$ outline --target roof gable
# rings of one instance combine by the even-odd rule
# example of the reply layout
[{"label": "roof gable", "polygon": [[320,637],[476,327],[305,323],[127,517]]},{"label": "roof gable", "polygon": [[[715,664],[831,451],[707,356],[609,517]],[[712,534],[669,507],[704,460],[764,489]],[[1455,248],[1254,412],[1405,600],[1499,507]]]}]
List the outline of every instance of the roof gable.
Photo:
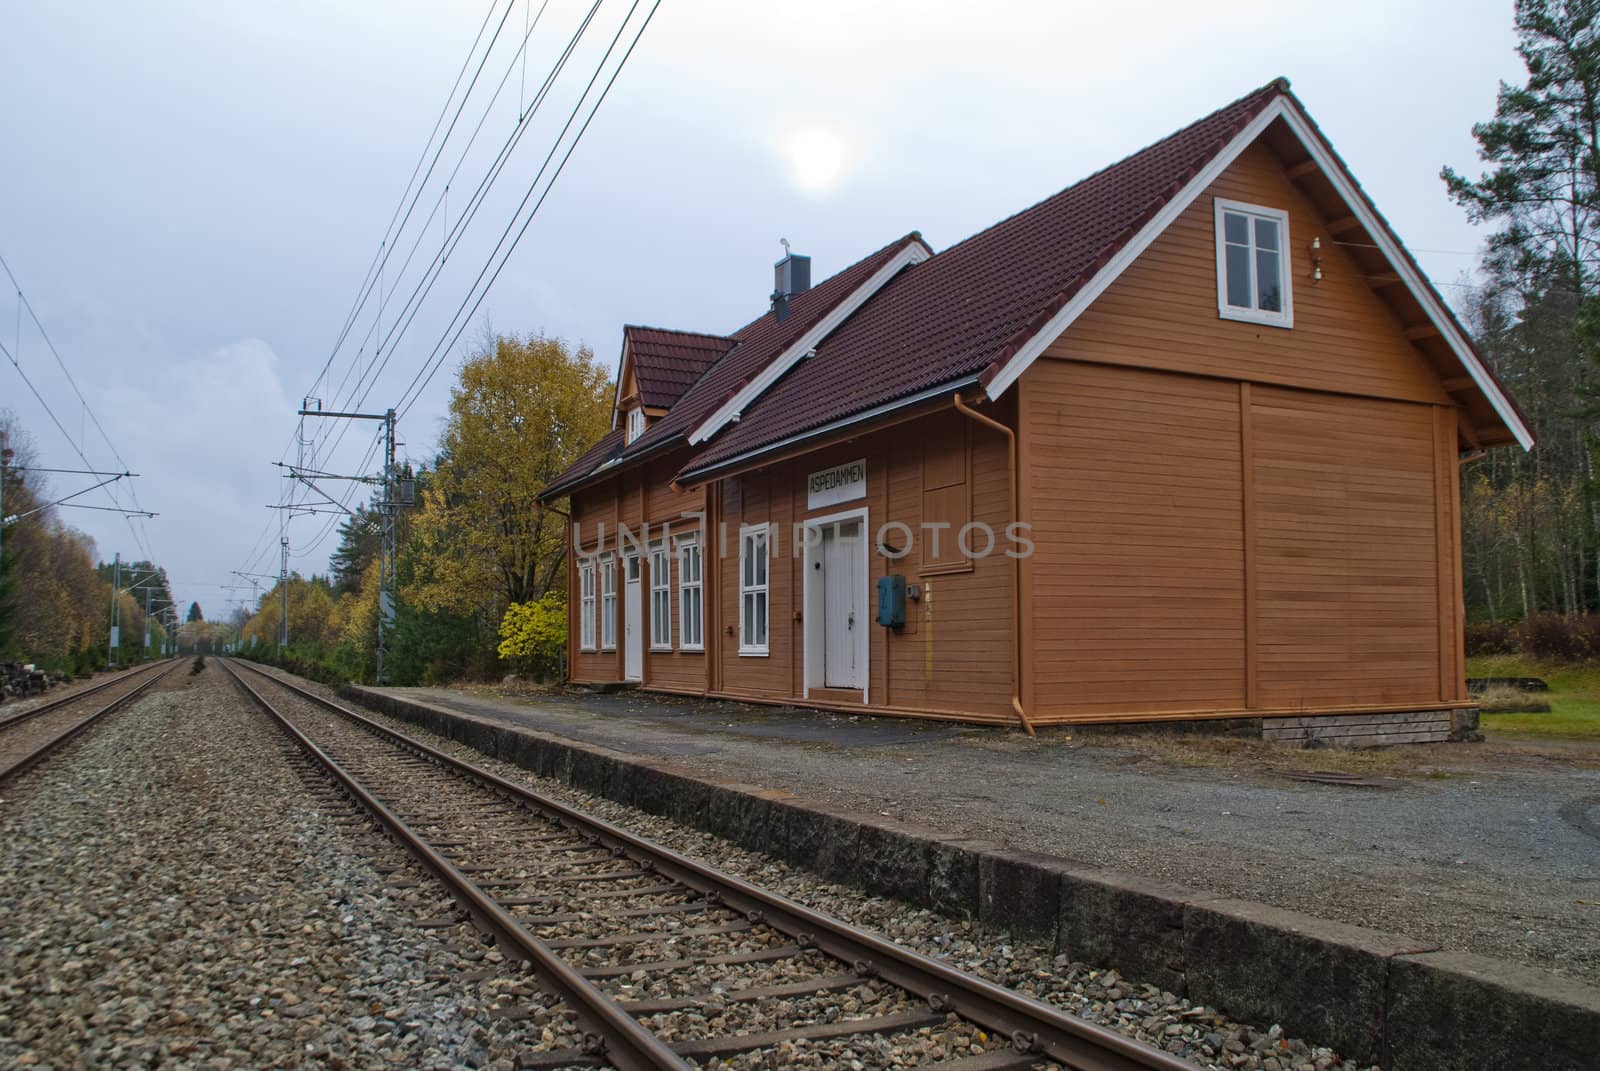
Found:
[{"label": "roof gable", "polygon": [[1533,447],[1533,435],[1517,408],[1477,352],[1447,306],[1301,106],[1282,80],[1266,88],[1277,91],[1261,110],[1104,263],[1104,267],[1074,293],[1064,294],[1053,314],[998,361],[987,373],[986,393],[997,399],[1042,353],[1205,189],[1276,121],[1282,120],[1359,224],[1372,239],[1416,301],[1501,421],[1525,450]]},{"label": "roof gable", "polygon": [[668,410],[719,359],[738,343],[730,337],[633,325],[624,327],[623,367],[631,372],[642,405],[649,409]]},{"label": "roof gable", "polygon": [[737,392],[773,360],[907,248],[923,241],[914,231],[885,246],[789,300],[789,316],[781,321],[770,311],[726,337],[736,343],[711,364],[696,382],[687,388],[665,416],[658,419],[635,442],[623,446],[618,432],[618,445],[608,459],[590,451],[587,467],[576,462],[540,492],[544,501],[569,493],[600,468],[602,461],[626,462],[653,454],[661,448],[682,440],[690,428]]}]

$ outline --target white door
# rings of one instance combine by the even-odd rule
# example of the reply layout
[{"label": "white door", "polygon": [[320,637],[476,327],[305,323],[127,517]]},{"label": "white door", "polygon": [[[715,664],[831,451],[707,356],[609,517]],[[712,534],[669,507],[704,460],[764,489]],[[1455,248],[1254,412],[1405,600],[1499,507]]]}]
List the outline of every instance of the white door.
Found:
[{"label": "white door", "polygon": [[824,687],[854,689],[863,688],[864,642],[869,624],[866,618],[866,548],[860,521],[850,520],[827,525],[822,528],[823,662]]},{"label": "white door", "polygon": [[624,610],[625,680],[638,681],[642,679],[643,636],[642,619],[643,609],[641,558],[637,555],[625,557],[625,599]]}]

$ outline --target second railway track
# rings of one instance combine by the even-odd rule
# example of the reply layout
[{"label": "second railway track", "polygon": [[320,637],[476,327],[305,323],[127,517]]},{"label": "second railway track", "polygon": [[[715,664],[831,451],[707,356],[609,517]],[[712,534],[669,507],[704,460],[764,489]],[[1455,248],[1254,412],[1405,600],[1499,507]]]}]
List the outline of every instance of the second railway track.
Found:
[{"label": "second railway track", "polygon": [[547,990],[559,996],[591,1034],[588,1045],[523,1059],[521,1067],[679,1068],[709,1065],[780,1067],[800,1045],[814,1065],[830,1044],[865,1037],[885,1039],[897,1067],[927,1066],[954,1071],[1009,1071],[1056,1066],[1092,1071],[1193,1068],[1169,1054],[974,976],[719,871],[430,746],[274,675],[224,662],[239,684],[351,796],[445,884],[452,898],[507,955],[524,961]]},{"label": "second railway track", "polygon": [[180,660],[168,660],[122,674],[112,680],[7,716],[0,720],[0,783],[6,782],[36,766],[102,718],[131,703],[180,664]]}]

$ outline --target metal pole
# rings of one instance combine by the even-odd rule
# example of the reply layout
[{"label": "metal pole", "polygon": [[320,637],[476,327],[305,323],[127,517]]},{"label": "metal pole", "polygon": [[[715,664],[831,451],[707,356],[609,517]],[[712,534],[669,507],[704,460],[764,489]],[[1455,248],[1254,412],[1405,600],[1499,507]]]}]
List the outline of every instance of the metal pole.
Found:
[{"label": "metal pole", "polygon": [[285,522],[284,515],[280,515],[280,572],[279,576],[280,598],[280,617],[279,646],[280,650],[286,650],[288,643],[288,590],[287,586],[288,546],[288,538],[283,532]]},{"label": "metal pole", "polygon": [[[0,429],[0,544],[3,544],[4,513],[3,502],[3,495],[5,480],[6,464],[9,454],[6,444],[6,433]],[[3,566],[3,546],[0,546],[0,566]],[[0,576],[3,576],[3,570],[0,570]]]},{"label": "metal pole", "polygon": [[120,623],[119,610],[120,578],[120,551],[114,557],[113,583],[111,591],[111,620],[108,647],[108,666],[114,667],[118,666],[119,627]]},{"label": "metal pole", "polygon": [[396,564],[396,516],[398,507],[395,483],[395,436],[396,414],[392,408],[385,412],[385,459],[380,510],[382,520],[378,628],[376,655],[377,680],[379,684],[386,683],[385,661],[388,636],[392,632],[396,611],[397,589]]},{"label": "metal pole", "polygon": [[144,657],[148,660],[150,653],[150,601],[151,589],[146,588],[145,595],[144,640]]}]

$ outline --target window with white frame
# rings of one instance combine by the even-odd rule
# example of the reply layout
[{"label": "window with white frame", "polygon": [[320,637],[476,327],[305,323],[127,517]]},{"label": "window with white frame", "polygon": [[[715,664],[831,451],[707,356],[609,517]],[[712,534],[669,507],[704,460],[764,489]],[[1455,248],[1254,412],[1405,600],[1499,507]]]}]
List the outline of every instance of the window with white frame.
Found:
[{"label": "window with white frame", "polygon": [[701,548],[697,537],[685,537],[678,542],[679,582],[680,650],[703,650],[703,589]]},{"label": "window with white frame", "polygon": [[671,650],[671,622],[670,565],[671,557],[664,541],[650,549],[651,622],[650,643],[651,650]]},{"label": "window with white frame", "polygon": [[580,646],[582,650],[593,651],[596,647],[596,628],[597,620],[595,564],[593,560],[586,560],[579,565],[580,606]]},{"label": "window with white frame", "polygon": [[770,542],[768,526],[741,529],[740,556],[740,654],[766,655],[768,651],[769,553]]},{"label": "window with white frame", "polygon": [[1215,203],[1215,218],[1219,314],[1224,318],[1284,327],[1293,326],[1288,247],[1288,216],[1286,211],[1218,199]]},{"label": "window with white frame", "polygon": [[647,421],[646,415],[642,408],[637,407],[627,411],[626,438],[627,443],[631,443],[641,436],[646,429]]},{"label": "window with white frame", "polygon": [[614,650],[616,646],[617,620],[616,563],[614,558],[606,557],[600,564],[601,596],[600,600],[601,618],[601,650]]}]

